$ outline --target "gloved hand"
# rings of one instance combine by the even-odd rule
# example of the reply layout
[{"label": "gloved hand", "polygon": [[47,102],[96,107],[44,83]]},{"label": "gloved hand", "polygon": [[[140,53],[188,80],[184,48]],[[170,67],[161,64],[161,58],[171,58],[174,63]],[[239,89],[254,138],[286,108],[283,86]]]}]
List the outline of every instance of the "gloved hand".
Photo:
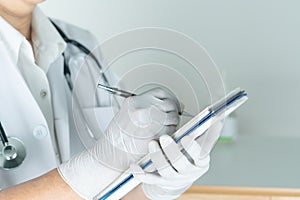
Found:
[{"label": "gloved hand", "polygon": [[133,154],[139,154],[144,155],[148,152],[148,148],[147,148],[149,141],[165,134],[170,134],[174,133],[179,122],[180,105],[178,101],[174,96],[163,90],[158,88],[155,88],[138,96],[134,96],[126,99],[119,113],[117,114],[109,128],[107,133],[105,134],[109,141],[114,141],[114,146],[126,152]]},{"label": "gloved hand", "polygon": [[[203,134],[200,137],[196,138],[197,143],[201,146],[202,150],[201,152],[201,156],[206,156],[204,155],[210,154],[211,151],[218,140],[219,136],[220,137],[224,122],[224,115],[219,116],[212,121],[213,125]],[[196,129],[195,131],[197,131]]]},{"label": "gloved hand", "polygon": [[[222,127],[222,123],[217,123],[216,125],[203,135],[205,139],[200,140],[202,146],[190,136],[185,136],[178,145],[170,136],[164,135],[159,138],[159,142],[155,141],[151,141],[149,144],[149,154],[153,164],[156,168],[156,172],[147,172],[139,166],[135,164],[130,165],[131,171],[136,179],[142,182],[142,187],[145,194],[149,199],[158,200],[166,200],[175,199],[188,189],[194,182],[208,171],[209,167],[210,158],[209,154],[218,137],[214,135],[219,135],[220,127]],[[179,151],[181,146],[185,151]],[[210,136],[206,134],[210,132]]]},{"label": "gloved hand", "polygon": [[147,144],[152,140],[163,134],[170,134],[174,132],[179,121],[178,110],[179,112],[178,102],[176,98],[161,89],[156,88],[137,96],[130,97],[125,100],[119,111],[113,119],[105,133],[100,138],[92,148],[88,149],[64,164],[60,165],[58,169],[62,177],[70,186],[74,190],[82,197],[86,199],[92,199],[104,189],[112,182],[124,171],[129,168],[130,164],[136,162],[147,153]]}]

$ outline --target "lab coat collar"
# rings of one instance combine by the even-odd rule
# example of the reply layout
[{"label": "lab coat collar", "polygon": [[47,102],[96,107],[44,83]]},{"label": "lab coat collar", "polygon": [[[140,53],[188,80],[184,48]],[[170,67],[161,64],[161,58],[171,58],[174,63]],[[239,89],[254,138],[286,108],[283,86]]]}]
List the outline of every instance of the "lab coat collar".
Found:
[{"label": "lab coat collar", "polygon": [[19,51],[21,45],[25,38],[21,33],[14,28],[4,19],[0,16],[0,28],[1,26],[0,33],[0,40],[3,41],[9,53],[11,61],[12,61],[15,66],[16,66],[18,61]]},{"label": "lab coat collar", "polygon": [[[41,10],[38,6],[33,12],[32,19],[32,36],[31,34],[35,55],[36,63],[47,73],[50,66],[62,53],[65,49],[67,45],[63,38],[59,34],[48,18]],[[4,41],[5,45],[10,53],[10,56],[14,64],[17,65],[18,61],[21,44],[27,42],[25,37],[5,20],[0,15],[0,40]]]},{"label": "lab coat collar", "polygon": [[64,51],[67,45],[63,38],[59,34],[47,16],[43,13],[39,7],[36,7],[33,13],[32,18],[32,35],[31,35],[33,43],[35,54],[36,62],[46,73],[50,66]]}]

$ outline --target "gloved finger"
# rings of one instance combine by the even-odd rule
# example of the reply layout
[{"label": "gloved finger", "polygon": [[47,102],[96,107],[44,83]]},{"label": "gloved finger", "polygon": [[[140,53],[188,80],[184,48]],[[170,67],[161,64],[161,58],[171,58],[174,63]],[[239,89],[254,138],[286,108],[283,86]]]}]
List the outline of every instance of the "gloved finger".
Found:
[{"label": "gloved finger", "polygon": [[[162,125],[173,125],[177,126],[179,124],[180,120],[180,118],[178,112],[166,112],[162,111],[155,106],[151,106],[149,110],[145,109],[139,109],[134,112],[138,112],[139,110],[143,111],[140,113],[139,119],[141,119],[145,118],[146,121],[151,122],[157,122]],[[150,117],[147,117],[148,116]]]},{"label": "gloved finger", "polygon": [[176,176],[177,174],[177,173],[167,160],[162,151],[157,141],[151,141],[148,146],[149,148],[149,155],[152,162],[155,167],[160,175],[164,177]]},{"label": "gloved finger", "polygon": [[144,171],[141,167],[136,164],[131,164],[130,167],[130,171],[136,179],[143,183],[149,184],[152,185],[159,185],[160,187],[173,188],[181,188],[185,185],[190,185],[199,175],[195,173],[189,176],[183,176],[177,173],[177,175],[175,176],[167,176],[165,177],[161,176],[157,173],[149,173]]},{"label": "gloved finger", "polygon": [[[163,125],[163,123],[166,119],[167,117],[167,113],[161,111],[157,108],[154,106],[149,107],[151,108],[146,108],[136,109],[136,108],[125,111],[123,115],[119,115],[116,117],[114,119],[117,125],[121,127],[127,127],[125,128],[132,131],[138,128],[144,129],[147,128],[152,129],[156,129],[154,130],[148,130],[152,132],[154,131],[158,133]],[[123,120],[127,118],[127,120]]]},{"label": "gloved finger", "polygon": [[150,106],[155,105],[162,104],[163,100],[151,95],[147,95],[145,94],[143,95],[139,95],[126,98],[125,100],[128,103],[129,107],[137,109],[144,108],[148,108]]},{"label": "gloved finger", "polygon": [[215,124],[211,127],[202,135],[198,138],[196,140],[201,147],[202,149],[201,155],[205,155],[210,154],[210,153],[218,139],[220,137],[223,126],[223,122],[222,120],[220,121],[215,122]]},{"label": "gloved finger", "polygon": [[163,125],[173,125],[177,126],[179,124],[180,120],[180,119],[179,115],[177,111],[172,111],[174,112],[170,112],[166,113],[166,117],[164,121],[163,120]]},{"label": "gloved finger", "polygon": [[174,133],[176,130],[176,126],[174,125],[169,125],[165,126],[161,127],[161,128],[158,134],[156,135],[159,136],[166,135],[170,135]]},{"label": "gloved finger", "polygon": [[146,173],[139,165],[135,164],[131,164],[130,167],[130,171],[134,176],[135,177],[141,177],[146,175]]},{"label": "gloved finger", "polygon": [[144,171],[141,167],[136,164],[131,164],[130,167],[130,171],[136,179],[143,183],[150,184],[155,185],[153,184],[166,185],[170,185],[170,181],[161,177],[159,174],[155,173],[148,173]]},{"label": "gloved finger", "polygon": [[169,92],[164,89],[160,88],[161,87],[157,87],[152,89],[151,89],[141,94],[142,95],[146,94],[149,95],[149,94],[154,96],[160,99],[161,99],[172,98],[170,99],[174,98],[174,95],[173,95]]},{"label": "gloved finger", "polygon": [[141,114],[140,118],[147,117],[147,120],[151,122],[158,122],[158,123],[163,125],[165,123],[163,123],[167,118],[168,113],[167,115],[167,113],[162,111],[158,108],[156,106],[152,105],[151,107],[147,109],[143,109],[143,112],[145,113],[139,113]]},{"label": "gloved finger", "polygon": [[176,103],[173,99],[165,99],[163,100],[162,101],[162,102],[155,105],[159,108],[159,109],[165,112],[169,112],[174,111],[179,112],[178,104],[177,106]]},{"label": "gloved finger", "polygon": [[210,159],[208,154],[203,157],[201,155],[202,148],[201,147],[193,138],[194,137],[188,136],[182,137],[181,144],[185,150],[193,160],[195,165],[198,167],[205,167],[209,166]]},{"label": "gloved finger", "polygon": [[188,173],[189,170],[194,167],[193,166],[192,163],[190,163],[186,156],[180,151],[179,147],[171,137],[167,135],[164,135],[159,138],[160,144],[166,156],[169,160],[172,165],[177,171],[179,173],[183,174]]},{"label": "gloved finger", "polygon": [[174,95],[167,91],[161,88],[157,88],[159,87],[152,89],[144,93],[145,94],[150,94],[157,98],[162,100],[167,99],[172,99],[175,103],[179,111],[180,109],[180,104],[178,100],[175,95]]}]

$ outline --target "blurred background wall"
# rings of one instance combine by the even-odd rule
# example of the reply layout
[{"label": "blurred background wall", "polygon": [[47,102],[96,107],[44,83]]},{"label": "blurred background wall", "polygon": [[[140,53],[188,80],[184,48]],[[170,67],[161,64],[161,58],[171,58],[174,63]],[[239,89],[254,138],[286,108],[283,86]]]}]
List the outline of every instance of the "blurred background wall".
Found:
[{"label": "blurred background wall", "polygon": [[[226,89],[229,90],[239,86],[246,89],[249,94],[249,102],[237,111],[236,116],[238,123],[238,137],[232,142],[221,142],[217,144],[212,156],[212,166],[210,172],[196,184],[258,186],[281,187],[300,187],[300,159],[298,155],[300,148],[300,132],[299,128],[300,120],[300,55],[300,1],[294,0],[204,0],[172,0],[167,1],[157,0],[148,1],[144,0],[117,1],[113,0],[48,0],[40,5],[47,15],[65,20],[89,30],[102,42],[121,32],[140,27],[160,27],[173,29],[181,32],[191,37],[204,46],[217,65],[225,81]],[[131,63],[130,58],[118,64]]]}]

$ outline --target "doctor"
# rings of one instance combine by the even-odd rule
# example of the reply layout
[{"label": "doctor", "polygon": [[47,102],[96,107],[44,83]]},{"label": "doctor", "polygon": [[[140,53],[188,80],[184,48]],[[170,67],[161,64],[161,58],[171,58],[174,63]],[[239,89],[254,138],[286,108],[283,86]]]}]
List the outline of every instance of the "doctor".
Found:
[{"label": "doctor", "polygon": [[[92,106],[88,101],[84,106],[87,112],[97,113],[100,117],[100,127],[104,132],[93,146],[86,149],[78,136],[87,129],[78,129],[71,107],[72,95],[64,74],[64,62],[70,62],[71,57],[81,54],[79,49],[66,43],[55,27],[36,5],[42,0],[0,0],[0,121],[10,142],[15,138],[22,142],[26,150],[25,160],[18,167],[7,170],[0,167],[0,199],[40,199],[93,199],[126,169],[130,166],[135,177],[143,183],[124,197],[124,199],[174,199],[183,193],[193,182],[204,174],[209,169],[209,153],[217,138],[212,136],[218,134],[207,134],[209,139],[195,141],[187,137],[180,144],[185,150],[189,158],[182,154],[178,145],[167,135],[173,133],[179,122],[178,113],[180,109],[176,98],[159,88],[153,89],[140,95],[125,99],[118,112],[114,115],[109,113],[111,106],[108,96],[104,93],[100,95],[99,101]],[[90,49],[94,49],[98,43],[89,32],[57,20],[53,23],[65,32],[69,37],[83,44]],[[149,152],[157,173],[145,172],[134,163]],[[85,77],[84,89],[93,87],[95,78],[91,74]],[[70,67],[71,74],[79,74],[78,69]],[[108,80],[113,83],[113,76],[107,72]],[[110,122],[101,124],[101,113],[103,118]],[[101,55],[99,51],[95,56],[101,61]],[[219,131],[219,126],[214,131]]]}]

